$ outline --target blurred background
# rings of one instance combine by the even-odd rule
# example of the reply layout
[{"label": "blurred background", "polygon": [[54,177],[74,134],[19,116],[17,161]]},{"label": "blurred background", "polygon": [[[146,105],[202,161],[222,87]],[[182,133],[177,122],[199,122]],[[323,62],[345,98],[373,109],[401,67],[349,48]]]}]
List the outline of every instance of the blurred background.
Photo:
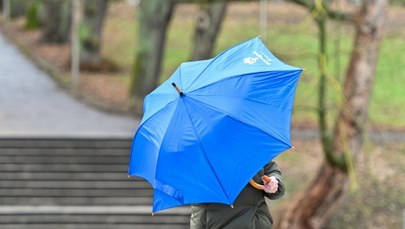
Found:
[{"label": "blurred background", "polygon": [[[403,228],[405,201],[405,183],[401,177],[405,171],[405,44],[405,0],[221,0],[1,0],[0,57],[0,223],[2,228],[122,228],[188,228],[189,207],[175,209],[151,217],[152,191],[147,183],[137,178],[128,179],[126,173],[131,140],[142,114],[142,103],[145,96],[173,73],[182,62],[210,58],[227,48],[259,35],[274,55],[288,64],[304,68],[296,93],[292,125],[292,139],[295,149],[282,154],[276,159],[284,173],[287,185],[286,197],[268,204],[276,221],[281,222],[288,219],[289,209],[299,209],[300,197],[313,195],[312,187],[319,187],[319,202],[307,205],[318,209],[305,216],[295,216],[309,222],[310,227],[276,227],[284,228]],[[322,175],[334,182],[321,184]],[[324,167],[330,168],[334,175],[325,174]]]}]

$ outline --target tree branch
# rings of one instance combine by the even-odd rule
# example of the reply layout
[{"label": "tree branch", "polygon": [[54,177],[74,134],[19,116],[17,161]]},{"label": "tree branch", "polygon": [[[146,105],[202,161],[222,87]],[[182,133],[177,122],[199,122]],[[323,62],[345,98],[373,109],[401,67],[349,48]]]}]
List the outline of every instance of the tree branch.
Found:
[{"label": "tree branch", "polygon": [[326,11],[329,17],[329,18],[340,21],[345,21],[354,22],[354,15],[353,13],[349,13],[337,11],[332,10],[325,8]]},{"label": "tree branch", "polygon": [[[327,14],[329,18],[340,21],[353,21],[353,14],[351,13],[342,12],[329,9],[328,7],[324,6],[324,9]],[[174,2],[179,3],[206,3],[225,2],[259,2],[259,0],[174,0]],[[310,11],[311,11],[316,8],[315,7],[314,1],[308,0],[286,0],[289,2],[294,3],[303,7],[304,7]]]},{"label": "tree branch", "polygon": [[[350,13],[333,10],[329,9],[327,5],[322,4],[323,9],[321,10],[324,10],[329,18],[340,21],[353,21],[353,13]],[[286,0],[288,1],[304,7],[310,11],[316,9],[316,4],[315,6],[314,1],[304,0]]]},{"label": "tree branch", "polygon": [[313,9],[314,8],[314,4],[312,2],[303,0],[286,0],[288,1],[304,7],[308,9],[309,10]]}]

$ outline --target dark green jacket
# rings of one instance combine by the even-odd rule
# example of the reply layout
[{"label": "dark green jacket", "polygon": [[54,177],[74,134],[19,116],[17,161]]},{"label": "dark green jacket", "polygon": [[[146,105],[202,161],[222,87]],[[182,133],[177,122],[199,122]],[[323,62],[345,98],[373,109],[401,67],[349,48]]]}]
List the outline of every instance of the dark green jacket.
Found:
[{"label": "dark green jacket", "polygon": [[276,193],[270,194],[254,188],[248,183],[235,201],[232,209],[229,205],[217,204],[204,204],[192,205],[192,212],[190,222],[190,229],[262,229],[271,228],[272,220],[269,210],[264,197],[265,196],[271,199],[275,199],[279,198],[284,194],[285,188],[284,186],[281,172],[275,162],[270,162],[260,171],[253,178],[256,182],[262,184],[261,177],[265,174],[269,176],[275,176],[279,182],[279,187]]}]

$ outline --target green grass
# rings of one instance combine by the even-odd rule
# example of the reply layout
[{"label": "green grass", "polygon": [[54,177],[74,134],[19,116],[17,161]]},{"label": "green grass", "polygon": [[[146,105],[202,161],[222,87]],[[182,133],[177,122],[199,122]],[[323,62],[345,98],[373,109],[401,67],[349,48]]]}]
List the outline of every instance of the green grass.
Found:
[{"label": "green grass", "polygon": [[135,19],[133,20],[124,20],[119,17],[115,15],[111,15],[106,21],[104,31],[103,55],[107,58],[118,64],[122,67],[127,70],[131,69],[133,62],[135,54],[137,37],[136,33],[137,31],[137,23],[135,23]]},{"label": "green grass", "polygon": [[[392,142],[386,143],[376,143],[366,140],[363,147],[362,160],[356,164],[356,188],[349,184],[346,190],[345,198],[339,208],[332,216],[325,228],[333,229],[382,228],[401,228],[402,222],[402,210],[405,209],[405,195],[403,195],[405,188],[405,183],[402,182],[405,169],[405,144]],[[296,139],[294,144],[296,148],[283,153],[277,157],[277,162],[282,171],[286,188],[285,196],[275,201],[270,201],[270,207],[277,221],[278,212],[282,207],[289,204],[293,195],[309,185],[311,181],[317,172],[323,157],[317,141],[305,140]]]},{"label": "green grass", "polygon": [[[301,77],[296,94],[293,121],[298,122],[316,122],[317,91],[319,76],[317,60],[318,43],[317,38],[317,31],[309,17],[299,23],[288,23],[281,20],[274,21],[268,25],[267,39],[266,43],[271,51],[280,59],[289,64],[301,67],[305,69]],[[405,74],[403,64],[405,60],[405,46],[403,42],[405,34],[398,29],[398,31],[392,31],[384,37],[375,80],[375,86],[370,104],[370,111],[369,118],[373,126],[390,129],[405,129],[405,95],[403,91],[405,83]],[[333,122],[334,112],[339,104],[341,89],[340,83],[344,77],[350,56],[354,34],[352,26],[339,26],[330,24],[328,36],[329,73],[328,100],[328,107],[330,111],[330,122]],[[171,75],[181,62],[187,61],[191,54],[192,49],[194,14],[180,14],[176,11],[169,28],[161,75],[162,81]],[[108,17],[106,33],[112,34],[113,38],[109,43],[105,45],[104,54],[113,61],[122,65],[124,69],[130,70],[136,50],[137,29],[136,20],[124,20],[118,14]],[[234,14],[229,14],[226,18],[216,44],[215,54],[238,43],[259,35],[259,26],[258,19],[254,17],[244,17],[238,20]],[[336,48],[337,36],[339,40],[339,49]],[[129,18],[136,18],[134,9],[134,16]]]},{"label": "green grass", "polygon": [[334,214],[327,227],[333,229],[346,228],[350,229],[365,228],[401,228],[402,224],[402,212],[405,207],[405,195],[403,195],[405,186],[402,181],[405,165],[405,144],[378,144],[366,143],[364,148],[365,154],[365,160],[359,165],[360,169],[358,169],[357,175],[359,183],[359,189],[348,191],[345,199],[339,211]]},{"label": "green grass", "polygon": [[390,37],[384,40],[381,48],[381,52],[375,82],[375,86],[370,108],[370,119],[373,124],[387,126],[393,128],[397,127],[404,128],[405,126],[405,91],[404,93],[405,85],[405,45],[403,42],[403,37]]}]

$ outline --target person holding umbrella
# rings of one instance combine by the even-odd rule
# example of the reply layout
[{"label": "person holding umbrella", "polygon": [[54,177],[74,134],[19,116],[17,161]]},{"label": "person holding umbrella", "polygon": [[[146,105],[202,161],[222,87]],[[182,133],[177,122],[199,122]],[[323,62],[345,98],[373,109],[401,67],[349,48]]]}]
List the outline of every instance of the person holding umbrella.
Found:
[{"label": "person holding umbrella", "polygon": [[[144,106],[144,115],[134,136],[129,160],[128,175],[140,177],[148,181],[153,189],[152,214],[171,208],[186,205],[193,205],[192,228],[268,228],[271,224],[271,217],[265,201],[264,196],[274,199],[283,196],[284,188],[280,170],[273,161],[278,155],[292,147],[290,136],[290,125],[295,91],[302,69],[285,64],[270,52],[260,38],[256,37],[225,50],[212,59],[187,62],[182,63],[167,80],[145,97]],[[259,185],[249,181],[253,176],[254,181],[265,185]],[[262,190],[254,189],[253,185]]]},{"label": "person holding umbrella", "polygon": [[258,229],[271,228],[273,222],[267,203],[266,205],[265,197],[273,200],[282,197],[285,191],[282,174],[277,164],[273,161],[271,161],[252,178],[253,181],[263,183],[263,186],[252,183],[247,184],[237,198],[232,206],[223,204],[211,203],[191,205],[192,213],[190,219],[190,229]]}]

